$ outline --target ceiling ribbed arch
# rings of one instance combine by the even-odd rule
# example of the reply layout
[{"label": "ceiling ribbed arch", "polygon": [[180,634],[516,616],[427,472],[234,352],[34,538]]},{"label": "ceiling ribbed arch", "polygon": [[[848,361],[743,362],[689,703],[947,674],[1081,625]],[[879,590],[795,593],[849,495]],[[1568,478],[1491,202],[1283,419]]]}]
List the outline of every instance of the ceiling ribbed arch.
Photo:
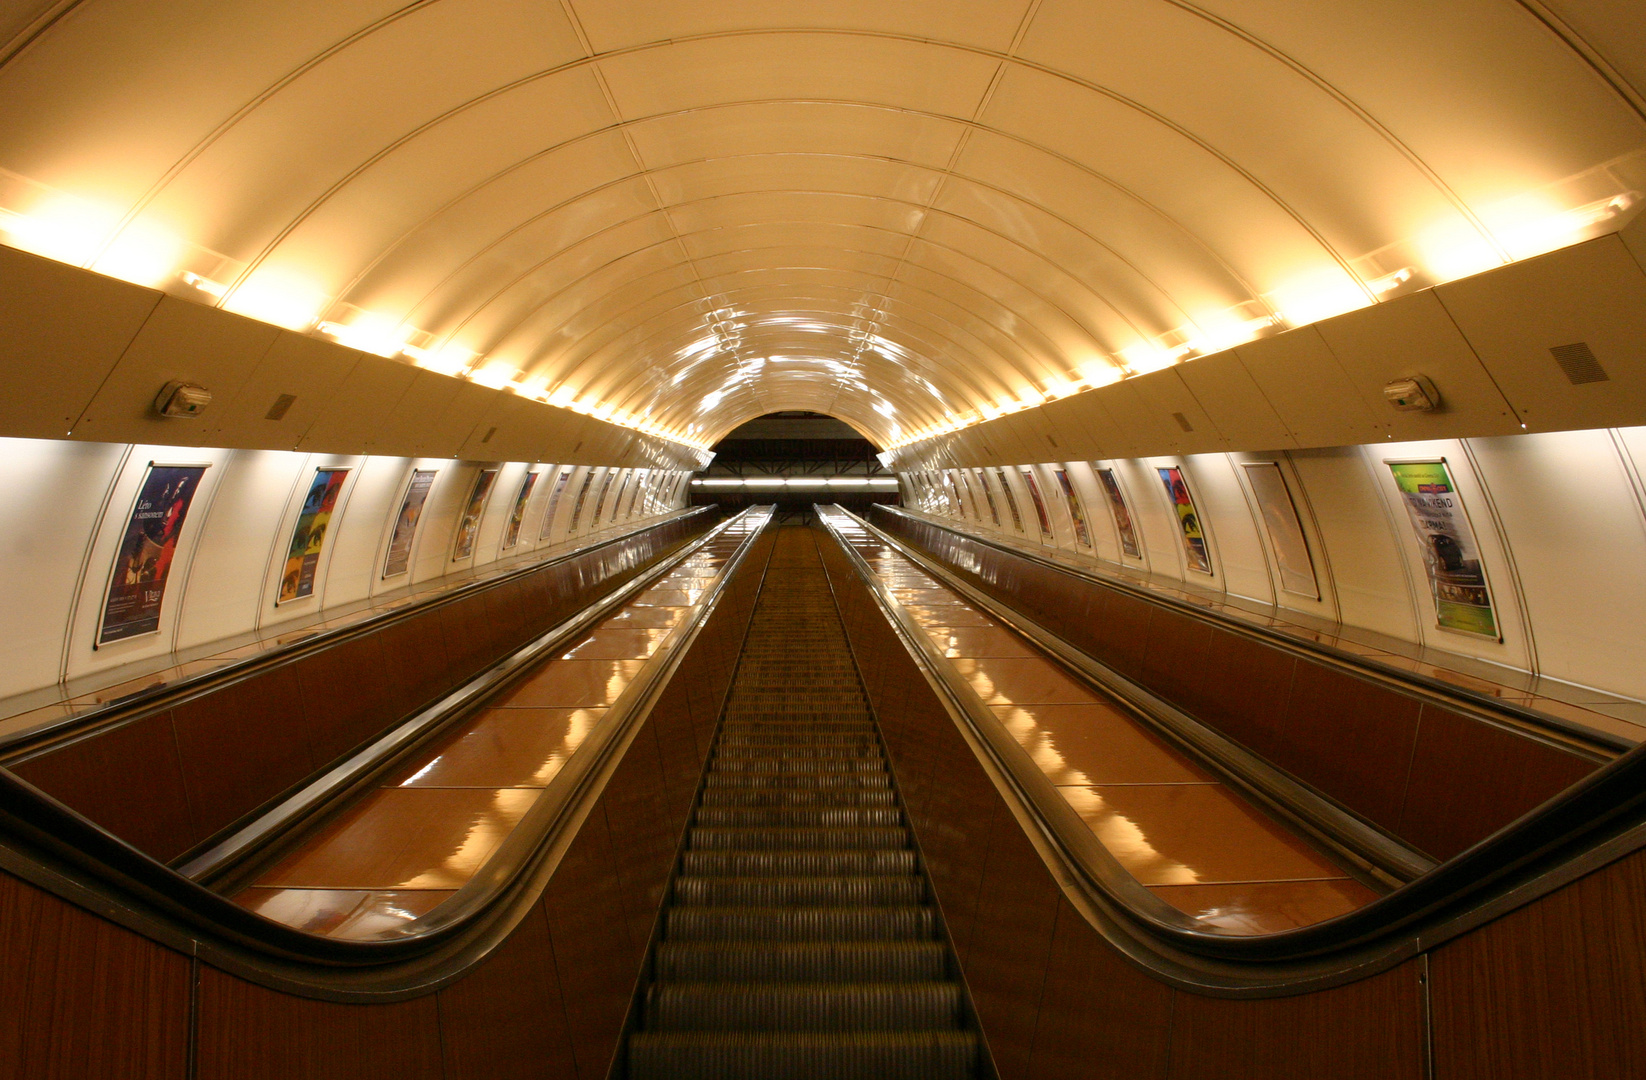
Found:
[{"label": "ceiling ribbed arch", "polygon": [[0,23],[0,222],[20,246],[647,429],[706,444],[761,411],[831,411],[885,446],[999,414],[1571,242],[1646,189],[1646,124],[1627,30],[1628,12],[1506,0],[1287,3],[1282,0],[903,0],[649,0],[290,1],[277,9],[245,0],[60,0],[29,5]]}]

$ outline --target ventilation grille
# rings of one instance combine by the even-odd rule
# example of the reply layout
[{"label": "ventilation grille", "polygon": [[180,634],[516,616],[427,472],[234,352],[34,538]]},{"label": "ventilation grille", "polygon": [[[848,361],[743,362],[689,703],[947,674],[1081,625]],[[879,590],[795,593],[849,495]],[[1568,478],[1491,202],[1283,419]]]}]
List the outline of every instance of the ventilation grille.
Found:
[{"label": "ventilation grille", "polygon": [[296,400],[295,395],[283,394],[278,396],[275,402],[266,415],[266,419],[272,421],[282,420]]},{"label": "ventilation grille", "polygon": [[1551,348],[1551,353],[1572,385],[1609,381],[1609,377],[1587,343],[1579,342]]},{"label": "ventilation grille", "polygon": [[1177,423],[1184,432],[1193,432],[1194,428],[1183,412],[1173,412],[1172,415]]}]

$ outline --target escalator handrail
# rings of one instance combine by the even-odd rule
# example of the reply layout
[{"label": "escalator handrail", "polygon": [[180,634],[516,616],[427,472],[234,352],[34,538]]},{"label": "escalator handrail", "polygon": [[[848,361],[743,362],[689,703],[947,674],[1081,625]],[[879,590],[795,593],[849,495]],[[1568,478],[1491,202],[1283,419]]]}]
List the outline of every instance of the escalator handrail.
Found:
[{"label": "escalator handrail", "polygon": [[[487,925],[531,871],[546,872],[541,858],[581,816],[577,811],[598,794],[598,787],[583,782],[557,816],[550,832],[513,845],[512,866],[486,865],[487,896],[471,896],[462,919],[434,919],[426,931],[378,940],[342,940],[319,936],[263,918],[147,855],[5,769],[0,769],[0,868],[174,949],[198,956],[264,985],[326,999],[388,1001],[421,993],[459,976],[487,953],[525,912],[502,913],[505,925]],[[723,597],[731,580],[766,525],[750,529],[701,603],[696,620],[669,642],[667,655],[634,700],[643,706],[615,726],[633,729]],[[761,508],[752,508],[725,521],[660,564],[658,574],[675,567],[740,520],[756,521]],[[585,775],[607,763],[589,762]]]},{"label": "escalator handrail", "polygon": [[[1132,958],[1164,978],[1206,993],[1259,996],[1304,992],[1368,976],[1560,888],[1574,879],[1646,846],[1646,745],[1624,754],[1453,858],[1355,911],[1312,925],[1265,935],[1239,935],[1198,927],[1188,918],[1163,917],[1137,901],[1138,883],[1109,856],[1090,857],[1091,832],[1080,820],[1068,822],[1068,804],[1052,791],[1050,803],[1042,790],[1045,774],[1021,775],[1022,763],[994,748],[989,717],[980,716],[975,695],[956,684],[933,659],[933,647],[905,618],[860,554],[825,520],[832,534],[878,603],[981,757],[986,754],[1002,793],[1032,820],[1063,872],[1088,903],[1078,905],[1097,929]],[[839,511],[894,547],[895,542],[854,514]]]}]

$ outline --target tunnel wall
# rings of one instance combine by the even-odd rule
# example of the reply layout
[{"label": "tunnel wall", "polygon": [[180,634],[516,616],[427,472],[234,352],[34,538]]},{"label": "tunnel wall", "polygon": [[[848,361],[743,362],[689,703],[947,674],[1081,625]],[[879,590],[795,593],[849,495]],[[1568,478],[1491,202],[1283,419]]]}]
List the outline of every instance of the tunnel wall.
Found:
[{"label": "tunnel wall", "polygon": [[[0,699],[240,635],[312,619],[325,611],[592,535],[595,503],[608,471],[616,474],[598,526],[634,526],[683,506],[687,490],[679,471],[647,470],[656,483],[649,505],[636,497],[635,469],[506,462],[0,438],[0,459],[6,463],[7,494],[0,502],[0,550],[8,560],[8,595],[0,605]],[[161,606],[159,632],[96,646],[99,622],[121,538],[150,463],[207,465],[183,524]],[[321,468],[348,468],[322,550],[311,596],[276,604],[292,537],[313,476]],[[416,469],[436,472],[415,532],[407,573],[384,577],[390,535]],[[471,556],[456,560],[453,540],[482,468],[499,470],[482,510]],[[505,528],[529,471],[537,472],[515,544],[504,549]],[[571,470],[551,523],[544,519],[560,472]],[[577,495],[592,472],[587,504],[573,529]],[[620,508],[612,500],[629,477]]]},{"label": "tunnel wall", "polygon": [[1382,973],[1327,990],[1283,998],[1233,999],[1197,995],[1156,979],[1124,957],[1074,908],[838,545],[827,543],[823,557],[926,866],[1002,1080],[1130,1080],[1142,1076],[1179,1080],[1342,1080],[1543,1080],[1551,1076],[1630,1076],[1638,1067],[1646,1002],[1625,987],[1639,986],[1646,933],[1646,854],[1630,855],[1546,897]]},{"label": "tunnel wall", "polygon": [[[904,504],[1004,535],[1095,559],[1106,567],[1150,575],[1430,648],[1629,697],[1646,697],[1646,667],[1638,663],[1638,643],[1646,637],[1646,428],[1635,427],[1267,452],[1210,453],[1092,461],[1028,462],[1005,468],[1023,526],[1015,531],[991,465],[999,523],[993,521],[973,468],[925,472],[927,479],[947,474],[971,489],[931,484],[903,472]],[[1419,543],[1387,463],[1444,460],[1479,547],[1502,640],[1439,629]],[[1301,524],[1318,586],[1318,599],[1284,589],[1275,548],[1245,464],[1277,463]],[[1212,572],[1200,572],[1188,566],[1174,513],[1156,469],[1181,468],[1206,535]],[[1125,553],[1096,469],[1113,469],[1138,533],[1137,557]],[[1090,544],[1081,544],[1053,470],[1066,469],[1089,529]],[[1041,537],[1021,470],[1032,465],[1052,523],[1052,537]],[[1617,716],[1646,726],[1646,708],[1624,706]]]},{"label": "tunnel wall", "polygon": [[389,1005],[341,1004],[280,993],[196,960],[96,916],[9,874],[0,875],[0,1076],[195,1080],[605,1080],[616,1047],[771,549],[771,534],[759,538],[648,716],[551,877],[546,890],[506,940],[477,967],[433,993]]}]

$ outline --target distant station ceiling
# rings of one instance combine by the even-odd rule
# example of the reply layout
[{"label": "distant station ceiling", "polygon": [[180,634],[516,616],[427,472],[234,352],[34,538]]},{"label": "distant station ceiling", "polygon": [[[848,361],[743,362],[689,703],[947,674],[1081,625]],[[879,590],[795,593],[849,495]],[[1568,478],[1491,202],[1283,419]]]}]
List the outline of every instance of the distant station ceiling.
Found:
[{"label": "distant station ceiling", "polygon": [[367,0],[11,0],[0,16],[0,239],[68,262],[704,446],[761,413],[804,409],[838,416],[880,446],[892,446],[1560,246],[1606,228],[1646,191],[1646,24],[1635,0],[1213,0]]}]

